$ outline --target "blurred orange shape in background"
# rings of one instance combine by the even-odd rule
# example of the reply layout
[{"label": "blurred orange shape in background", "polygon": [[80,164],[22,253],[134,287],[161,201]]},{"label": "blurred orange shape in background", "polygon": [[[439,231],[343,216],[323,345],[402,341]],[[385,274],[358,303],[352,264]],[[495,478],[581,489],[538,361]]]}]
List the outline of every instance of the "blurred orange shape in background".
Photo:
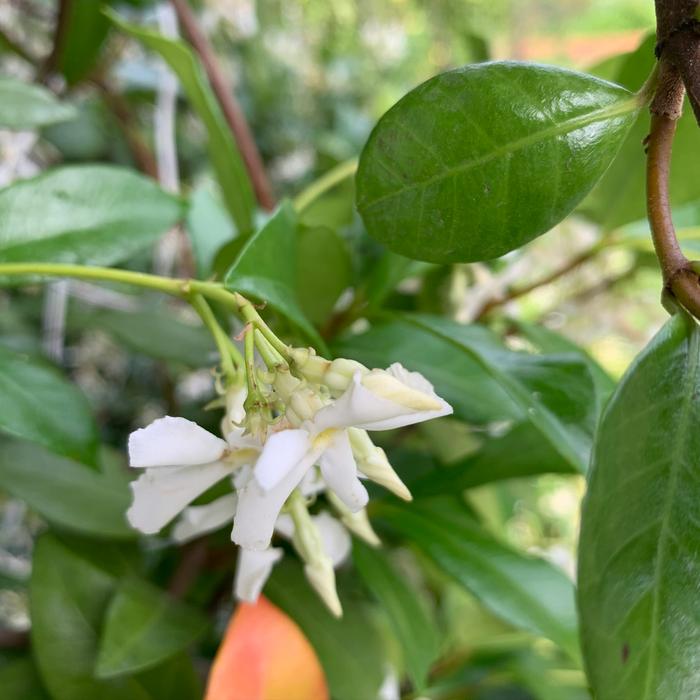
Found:
[{"label": "blurred orange shape in background", "polygon": [[311,645],[293,620],[261,595],[255,604],[240,603],[230,621],[210,673],[205,700],[328,700],[329,696],[326,682],[321,665]]}]

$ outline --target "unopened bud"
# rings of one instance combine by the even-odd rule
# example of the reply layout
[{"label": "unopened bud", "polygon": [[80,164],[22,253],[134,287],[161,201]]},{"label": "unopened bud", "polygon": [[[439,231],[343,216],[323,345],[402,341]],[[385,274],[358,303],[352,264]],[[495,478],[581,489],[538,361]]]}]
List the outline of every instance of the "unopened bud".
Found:
[{"label": "unopened bud", "polygon": [[358,371],[365,376],[369,371],[365,366],[356,361],[344,358],[339,358],[332,361],[324,380],[325,385],[329,388],[332,396],[336,397],[342,394],[348,387],[354,376]]},{"label": "unopened bud", "polygon": [[241,425],[245,419],[246,413],[244,405],[247,395],[247,386],[242,382],[241,384],[230,386],[226,391],[224,395],[225,407],[225,413],[221,425],[221,433],[226,436],[233,430]]},{"label": "unopened bud", "polygon": [[388,400],[417,412],[424,411],[438,411],[443,408],[443,404],[434,395],[431,387],[431,393],[413,387],[401,381],[385,370],[373,370],[362,377],[362,385],[378,397]]},{"label": "unopened bud", "polygon": [[310,348],[293,348],[290,352],[295,368],[301,376],[311,383],[324,385],[328,387],[332,396],[337,397],[345,391],[356,372],[364,374],[370,371],[365,366],[358,362],[344,358],[340,358],[330,361],[316,355],[314,350]]},{"label": "unopened bud", "polygon": [[334,570],[331,562],[328,557],[323,556],[304,566],[304,572],[309,582],[318,594],[332,614],[336,617],[341,617],[343,612],[341,604],[337,594]]},{"label": "unopened bud", "polygon": [[331,504],[336,511],[343,525],[349,530],[372,547],[377,547],[381,545],[381,541],[372,527],[365,509],[353,512],[335,495],[335,493],[329,490],[326,495]]}]

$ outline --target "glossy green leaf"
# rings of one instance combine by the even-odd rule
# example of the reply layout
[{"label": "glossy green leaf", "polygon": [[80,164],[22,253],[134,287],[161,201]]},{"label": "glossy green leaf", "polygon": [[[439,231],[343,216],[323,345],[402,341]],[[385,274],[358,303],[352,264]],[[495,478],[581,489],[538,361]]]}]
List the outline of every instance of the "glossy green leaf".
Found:
[{"label": "glossy green leaf", "polygon": [[578,656],[578,647],[573,585],[564,574],[545,561],[524,555],[497,541],[474,520],[464,513],[455,513],[441,500],[434,502],[417,502],[409,506],[382,505],[380,513],[381,519],[419,548],[445,573],[480,599],[487,608],[514,626],[551,639],[574,658]]},{"label": "glossy green leaf", "polygon": [[50,534],[44,534],[36,543],[30,589],[30,610],[32,622],[32,647],[44,683],[55,700],[85,700],[90,697],[105,700],[150,700],[149,696],[133,679],[96,680],[93,674],[99,639],[99,631],[104,612],[115,589],[115,578],[81,557]]},{"label": "glossy green leaf", "polygon": [[202,66],[190,47],[182,41],[165,37],[153,31],[126,23],[114,13],[108,11],[108,15],[115,24],[161,56],[177,76],[192,106],[204,124],[208,137],[209,157],[226,205],[240,233],[247,235],[252,231],[255,202],[253,191],[243,160],[219,105],[210,87]]},{"label": "glossy green leaf", "polygon": [[[400,362],[409,370],[421,372],[433,383],[439,395],[452,405],[457,416],[473,423],[481,424],[496,420],[515,419],[522,417],[522,413],[505,391],[478,363],[451,342],[403,320],[392,320],[372,327],[362,334],[344,336],[332,346],[335,356],[355,359],[372,368],[384,368],[395,362]],[[483,326],[468,326],[474,341],[482,344],[486,351],[503,349],[496,336]]]},{"label": "glossy green leaf", "polygon": [[357,175],[357,205],[370,234],[398,253],[417,259],[444,263],[492,259],[518,247],[550,229],[563,218],[583,199],[613,160],[641,106],[637,98],[623,88],[586,75],[550,67],[505,62],[470,66],[433,77],[409,93],[378,122],[362,154]]},{"label": "glossy green leaf", "polygon": [[176,601],[163,591],[139,579],[127,578],[120,585],[105,614],[95,672],[98,678],[109,678],[150,668],[182,651],[205,632],[209,622],[200,612]]},{"label": "glossy green leaf", "polygon": [[137,533],[128,525],[125,514],[132,500],[125,469],[98,472],[89,470],[77,463],[50,453],[35,445],[17,441],[3,441],[0,445],[0,489],[24,501],[35,511],[54,524],[81,533],[102,537],[125,539],[134,538]]},{"label": "glossy green leaf", "polygon": [[0,191],[0,262],[57,262],[99,265],[110,265],[124,260],[153,243],[179,220],[183,211],[180,200],[164,192],[151,180],[125,168],[102,165],[60,167],[34,178],[14,183]]},{"label": "glossy green leaf", "polygon": [[321,324],[328,318],[341,294],[351,283],[352,267],[349,248],[344,240],[333,230],[324,226],[310,227],[300,227],[298,243],[298,281],[297,292],[304,314],[314,323]]},{"label": "glossy green leaf", "polygon": [[225,244],[233,240],[236,235],[235,229],[225,209],[210,187],[203,185],[194,190],[190,198],[190,205],[187,216],[187,231],[189,235],[197,268],[198,276],[203,279],[208,278],[212,273],[217,253]]},{"label": "glossy green leaf", "polygon": [[3,700],[51,700],[43,687],[36,668],[30,658],[24,657],[0,665],[0,685]]},{"label": "glossy green leaf", "polygon": [[385,663],[386,655],[375,626],[362,605],[353,602],[340,593],[345,615],[339,619],[332,616],[321,604],[305,578],[300,567],[296,562],[284,561],[276,567],[265,589],[265,595],[294,619],[315,649],[325,674],[333,700],[355,700],[376,698],[386,672]]},{"label": "glossy green leaf", "polygon": [[415,686],[419,691],[424,689],[430,667],[437,657],[439,650],[439,635],[434,618],[419,594],[406,580],[404,574],[399,574],[387,560],[387,554],[355,541],[353,549],[353,561],[368,588],[378,600],[388,617],[394,632],[402,647],[405,667]]},{"label": "glossy green leaf", "polygon": [[0,431],[21,438],[38,443],[57,453],[91,465],[96,463],[98,440],[96,427],[86,400],[77,388],[61,375],[59,371],[45,361],[14,352],[0,346]]},{"label": "glossy green leaf", "polygon": [[69,104],[61,102],[49,91],[42,87],[25,83],[9,77],[0,77],[0,128],[24,130],[32,129],[72,119],[77,115],[75,108]]},{"label": "glossy green leaf", "polygon": [[99,57],[102,46],[107,36],[110,26],[109,22],[102,12],[101,3],[90,0],[71,0],[66,6],[67,15],[64,26],[62,39],[56,63],[57,69],[62,73],[69,84],[75,84],[87,76],[94,68]]},{"label": "glossy green leaf", "polygon": [[541,435],[571,466],[584,473],[588,466],[593,433],[597,419],[595,389],[588,365],[577,356],[569,353],[553,355],[532,355],[484,345],[474,338],[473,327],[459,324],[437,316],[417,315],[404,315],[404,319],[452,344],[472,359],[493,379],[497,382]]},{"label": "glossy green leaf", "polygon": [[577,474],[577,470],[558,453],[550,443],[542,439],[541,433],[529,422],[517,424],[502,436],[486,438],[478,452],[454,463],[432,471],[409,485],[414,496],[449,495],[487,483],[548,473]]},{"label": "glossy green leaf", "polygon": [[694,321],[680,314],[670,319],[628,370],[605,411],[597,438],[588,492],[583,507],[579,565],[579,598],[584,652],[590,680],[598,700],[661,700],[696,697],[700,691],[700,679],[696,651],[700,643],[699,613],[696,580],[700,571],[700,474],[698,470],[700,405],[700,331]]},{"label": "glossy green leaf", "polygon": [[197,668],[190,657],[183,652],[154,668],[138,673],[138,681],[146,690],[153,700],[202,700],[203,696],[201,675],[201,671]]},{"label": "glossy green leaf", "polygon": [[82,308],[72,304],[68,319],[71,328],[100,329],[110,334],[121,343],[137,352],[153,358],[181,363],[193,367],[210,366],[215,363],[215,348],[211,335],[200,325],[195,325],[180,319],[165,309],[148,309],[129,311],[122,311],[107,309]]},{"label": "glossy green leaf", "polygon": [[272,217],[246,244],[226,274],[224,282],[227,288],[256,298],[268,303],[295,324],[320,349],[325,348],[324,343],[301,309],[296,292],[299,275],[297,265],[298,255],[297,222],[296,215],[290,203],[284,202]]}]

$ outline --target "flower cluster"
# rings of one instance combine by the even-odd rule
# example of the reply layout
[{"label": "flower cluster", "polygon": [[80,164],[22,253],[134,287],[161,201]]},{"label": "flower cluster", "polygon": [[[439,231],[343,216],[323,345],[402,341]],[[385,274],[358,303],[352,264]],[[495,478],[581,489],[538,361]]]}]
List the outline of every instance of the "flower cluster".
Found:
[{"label": "flower cluster", "polygon": [[[272,546],[273,535],[289,540],[304,562],[307,578],[334,615],[342,614],[336,591],[334,569],[348,556],[351,545],[349,531],[375,546],[379,543],[364,510],[369,497],[362,480],[373,480],[407,501],[412,496],[390,464],[383,450],[372,443],[367,431],[394,429],[449,414],[453,411],[425,378],[396,364],[385,370],[370,369],[347,359],[326,360],[305,349],[290,348],[286,360],[277,363],[267,372],[258,372],[254,382],[234,384],[226,390],[226,414],[222,422],[223,440],[187,419],[166,416],[131,434],[129,441],[130,466],[145,470],[132,484],[133,502],[127,514],[131,526],[151,535],[176,519],[170,535],[179,543],[218,529],[233,520],[231,539],[240,546],[234,593],[240,599],[254,602],[284,549]],[[224,478],[230,481],[233,491],[204,505],[189,505],[202,494]],[[324,509],[311,516],[308,506],[322,494],[334,514]]]}]

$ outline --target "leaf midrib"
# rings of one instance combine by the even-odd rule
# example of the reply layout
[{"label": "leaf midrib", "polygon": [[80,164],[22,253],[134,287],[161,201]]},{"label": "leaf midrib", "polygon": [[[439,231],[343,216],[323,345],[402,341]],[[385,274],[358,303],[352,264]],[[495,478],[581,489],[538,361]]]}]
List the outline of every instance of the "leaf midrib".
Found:
[{"label": "leaf midrib", "polygon": [[698,378],[698,356],[700,348],[700,334],[693,321],[686,363],[687,380],[683,383],[686,390],[681,409],[681,415],[677,423],[677,434],[679,438],[674,442],[669,463],[669,484],[662,510],[662,519],[654,571],[652,607],[651,616],[651,628],[649,638],[649,658],[642,700],[651,700],[658,656],[658,635],[660,624],[660,594],[662,575],[667,555],[667,547],[670,537],[668,533],[676,492],[678,488],[683,450],[687,443],[693,396]]},{"label": "leaf midrib", "polygon": [[615,103],[564,122],[533,133],[494,149],[485,155],[446,169],[424,180],[412,182],[398,189],[367,202],[358,202],[358,209],[367,210],[389,199],[393,198],[413,189],[425,187],[454,175],[483,165],[501,156],[513,153],[537,142],[552,137],[567,134],[594,123],[626,114],[639,109],[641,105],[636,95],[629,99]]}]

